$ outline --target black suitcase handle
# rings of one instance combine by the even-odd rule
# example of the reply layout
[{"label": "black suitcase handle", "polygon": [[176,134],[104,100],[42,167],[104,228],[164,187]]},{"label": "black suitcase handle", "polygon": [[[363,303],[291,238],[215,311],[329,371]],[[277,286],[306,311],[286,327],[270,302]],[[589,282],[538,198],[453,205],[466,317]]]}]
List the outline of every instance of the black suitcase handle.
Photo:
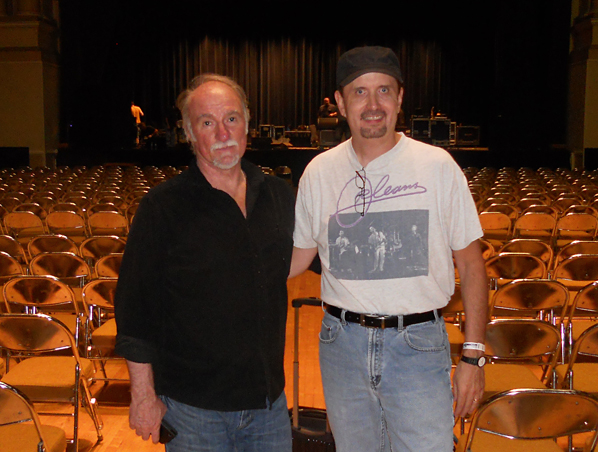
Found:
[{"label": "black suitcase handle", "polygon": [[321,298],[313,297],[305,297],[303,298],[297,298],[292,300],[292,307],[295,308],[299,308],[303,306],[303,305],[314,306],[321,306],[322,302]]}]

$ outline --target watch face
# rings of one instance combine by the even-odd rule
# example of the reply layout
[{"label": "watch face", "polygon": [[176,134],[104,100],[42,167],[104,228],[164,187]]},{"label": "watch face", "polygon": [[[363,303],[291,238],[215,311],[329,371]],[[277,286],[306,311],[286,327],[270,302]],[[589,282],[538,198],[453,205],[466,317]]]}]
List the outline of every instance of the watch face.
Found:
[{"label": "watch face", "polygon": [[485,365],[486,361],[486,360],[485,356],[481,356],[478,360],[477,366],[482,367]]}]

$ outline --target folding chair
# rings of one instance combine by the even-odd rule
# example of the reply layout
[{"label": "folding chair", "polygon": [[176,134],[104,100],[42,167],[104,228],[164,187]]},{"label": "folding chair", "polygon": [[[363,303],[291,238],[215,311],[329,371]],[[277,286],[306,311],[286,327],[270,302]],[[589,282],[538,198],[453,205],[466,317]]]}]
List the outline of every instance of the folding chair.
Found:
[{"label": "folding chair", "polygon": [[123,253],[125,248],[126,242],[122,237],[106,235],[104,236],[93,236],[88,238],[79,245],[79,253],[88,263],[90,267],[94,267],[96,262],[102,257],[110,254],[119,253]]},{"label": "folding chair", "polygon": [[530,238],[542,240],[551,243],[556,225],[556,218],[550,214],[546,213],[526,213],[518,217],[514,225],[513,234],[513,238]]},{"label": "folding chair", "polygon": [[72,212],[84,217],[84,210],[79,206],[73,202],[61,201],[62,202],[57,202],[50,207],[48,213],[57,212]]},{"label": "folding chair", "polygon": [[118,278],[123,255],[121,252],[116,254],[110,254],[102,257],[96,262],[95,267],[95,273],[97,277],[101,277]]},{"label": "folding chair", "polygon": [[549,269],[552,264],[553,258],[553,250],[549,243],[536,239],[512,239],[501,247],[498,252],[501,253],[510,252],[531,254],[541,259]]},{"label": "folding chair", "polygon": [[[38,412],[39,415],[65,415],[73,418],[73,438],[74,450],[78,450],[79,436],[79,405],[84,404],[94,424],[98,442],[102,441],[101,421],[97,412],[95,401],[90,395],[87,379],[93,376],[93,364],[88,360],[80,358],[74,338],[66,326],[58,320],[43,314],[2,314],[0,318],[0,348],[5,352],[7,372],[1,380],[5,383],[11,385],[26,394],[33,403],[54,403],[67,404],[72,407],[72,412],[66,413],[54,411],[46,413]],[[24,358],[16,364],[11,365],[11,358]],[[58,350],[64,354],[70,351],[70,356],[57,355]]]},{"label": "folding chair", "polygon": [[[577,292],[590,283],[594,281],[598,280],[598,254],[576,254],[565,259],[558,263],[553,273],[552,278],[560,282],[566,286],[570,292]],[[573,300],[574,294],[571,297]]]},{"label": "folding chair", "polygon": [[560,212],[554,207],[544,204],[533,204],[532,202],[529,206],[522,210],[521,215],[529,213],[536,213],[547,214],[554,217],[556,220],[560,216]]},{"label": "folding chair", "polygon": [[128,381],[128,379],[116,378],[108,378],[104,361],[114,359],[122,360],[122,358],[114,355],[117,329],[114,317],[114,300],[117,284],[117,278],[98,278],[89,282],[84,288],[82,294],[85,303],[89,310],[92,326],[89,330],[89,335],[87,341],[87,358],[92,359],[96,359],[100,361],[104,378],[94,378],[94,380],[113,381]]},{"label": "folding chair", "polygon": [[17,239],[21,244],[25,244],[34,236],[47,233],[42,219],[34,213],[27,211],[23,211],[21,212],[9,212],[4,218],[4,223],[6,228],[10,235]]},{"label": "folding chair", "polygon": [[53,234],[51,235],[40,235],[32,238],[27,246],[28,252],[31,257],[37,256],[39,254],[53,252],[69,252],[75,254],[79,254],[79,249],[73,240],[62,234]]},{"label": "folding chair", "polygon": [[73,253],[67,252],[55,252],[51,253],[45,252],[32,257],[29,267],[31,275],[51,275],[68,284],[69,286],[82,288],[91,276],[91,272],[89,267],[85,261],[79,256]]},{"label": "folding chair", "polygon": [[514,204],[504,203],[495,202],[486,207],[482,212],[498,212],[506,214],[510,218],[513,223],[518,216],[519,216],[520,212],[518,208]]},{"label": "folding chair", "polygon": [[593,281],[579,291],[571,304],[567,318],[566,327],[569,351],[571,352],[572,347],[576,343],[583,332],[598,323],[598,281]]},{"label": "folding chair", "polygon": [[558,250],[555,254],[554,262],[552,267],[552,271],[560,263],[567,258],[577,254],[593,254],[598,255],[598,241],[590,240],[576,240],[567,244]]},{"label": "folding chair", "polygon": [[478,216],[484,234],[483,238],[493,244],[494,248],[498,248],[511,239],[512,231],[512,222],[508,215],[501,212],[481,212]]},{"label": "folding chair", "polygon": [[46,221],[49,232],[56,234],[61,234],[67,236],[77,243],[81,243],[87,236],[87,232],[86,223],[84,217],[78,213],[71,211],[52,211],[47,216]]},{"label": "folding chair", "polygon": [[555,371],[559,387],[580,390],[598,397],[598,324],[583,332],[575,343],[568,365],[557,365]]},{"label": "folding chair", "polygon": [[[467,435],[460,438],[457,447],[457,452],[560,452],[564,450],[555,442],[559,438],[567,438],[580,433],[592,433],[587,446],[593,450],[597,442],[598,420],[598,401],[587,394],[576,391],[548,389],[516,389],[495,395],[480,406],[473,416],[471,427]],[[571,441],[568,450],[572,450]]]},{"label": "folding chair", "polygon": [[0,251],[0,285],[4,284],[7,281],[13,277],[22,275],[26,274],[23,268],[17,259],[5,252]]},{"label": "folding chair", "polygon": [[558,327],[562,325],[568,307],[569,293],[566,287],[557,281],[548,279],[516,279],[499,287],[490,300],[490,318],[535,318],[549,322]]},{"label": "folding chair", "polygon": [[25,275],[15,277],[6,282],[2,288],[6,312],[11,313],[43,313],[51,315],[67,325],[78,344],[82,344],[87,331],[87,310],[77,302],[74,292],[69,286],[52,276],[43,276]]},{"label": "folding chair", "polygon": [[90,236],[99,235],[115,235],[121,237],[126,237],[128,234],[128,222],[124,214],[117,212],[106,212],[102,211],[90,214],[88,218],[88,227]]},{"label": "folding chair", "polygon": [[[489,363],[485,367],[485,379],[484,400],[501,391],[519,388],[546,388],[548,384],[552,384],[551,370],[556,365],[561,349],[561,334],[557,327],[549,323],[540,320],[522,319],[496,319],[488,323],[486,333],[486,353]],[[543,371],[539,378],[530,367],[539,367]]]},{"label": "folding chair", "polygon": [[594,240],[598,226],[598,218],[592,214],[586,213],[569,213],[559,218],[556,223],[554,237],[554,246],[556,250],[576,240]]},{"label": "folding chair", "polygon": [[533,255],[526,253],[500,253],[486,261],[485,266],[487,275],[490,280],[491,289],[495,289],[515,279],[547,279],[547,267],[541,259]]},{"label": "folding chair", "polygon": [[15,238],[8,235],[0,235],[0,250],[8,254],[18,260],[21,265],[27,268],[28,262],[28,258],[24,248],[22,244],[18,242]]},{"label": "folding chair", "polygon": [[573,194],[567,194],[555,199],[551,205],[556,208],[562,213],[566,211],[569,208],[574,205],[579,205],[583,204],[583,200],[580,196]]},{"label": "folding chair", "polygon": [[44,221],[45,221],[47,215],[47,211],[38,203],[34,202],[25,202],[17,206],[16,205],[12,212],[29,212],[33,213]]},{"label": "folding chair", "polygon": [[5,452],[21,452],[26,451],[37,452],[41,451],[54,452],[65,452],[67,444],[65,432],[61,428],[47,425],[42,425],[33,406],[25,394],[5,383],[0,382],[0,451]]}]

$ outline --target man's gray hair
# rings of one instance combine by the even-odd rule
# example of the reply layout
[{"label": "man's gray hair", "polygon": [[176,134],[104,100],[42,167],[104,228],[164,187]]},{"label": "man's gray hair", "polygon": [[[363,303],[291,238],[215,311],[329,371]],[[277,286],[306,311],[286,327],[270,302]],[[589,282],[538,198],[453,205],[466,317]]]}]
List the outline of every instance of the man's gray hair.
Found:
[{"label": "man's gray hair", "polygon": [[250,116],[247,97],[242,87],[234,80],[227,76],[211,73],[206,73],[195,77],[191,81],[187,89],[178,96],[176,104],[181,113],[183,122],[184,129],[190,139],[195,142],[192,130],[189,115],[189,101],[192,93],[203,84],[209,82],[220,82],[226,84],[236,92],[243,106],[243,114],[245,119],[247,131],[248,129]]}]

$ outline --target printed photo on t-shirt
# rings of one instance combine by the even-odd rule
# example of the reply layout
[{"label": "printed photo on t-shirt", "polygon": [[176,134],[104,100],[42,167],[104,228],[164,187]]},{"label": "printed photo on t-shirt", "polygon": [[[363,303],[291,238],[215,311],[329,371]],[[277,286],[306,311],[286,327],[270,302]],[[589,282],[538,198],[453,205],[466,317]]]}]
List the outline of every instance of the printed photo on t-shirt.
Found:
[{"label": "printed photo on t-shirt", "polygon": [[329,267],[333,276],[340,280],[369,280],[405,278],[428,275],[429,267],[428,244],[429,214],[428,210],[402,210],[389,212],[370,212],[363,217],[358,213],[340,213],[330,217],[328,228],[329,256]]}]

